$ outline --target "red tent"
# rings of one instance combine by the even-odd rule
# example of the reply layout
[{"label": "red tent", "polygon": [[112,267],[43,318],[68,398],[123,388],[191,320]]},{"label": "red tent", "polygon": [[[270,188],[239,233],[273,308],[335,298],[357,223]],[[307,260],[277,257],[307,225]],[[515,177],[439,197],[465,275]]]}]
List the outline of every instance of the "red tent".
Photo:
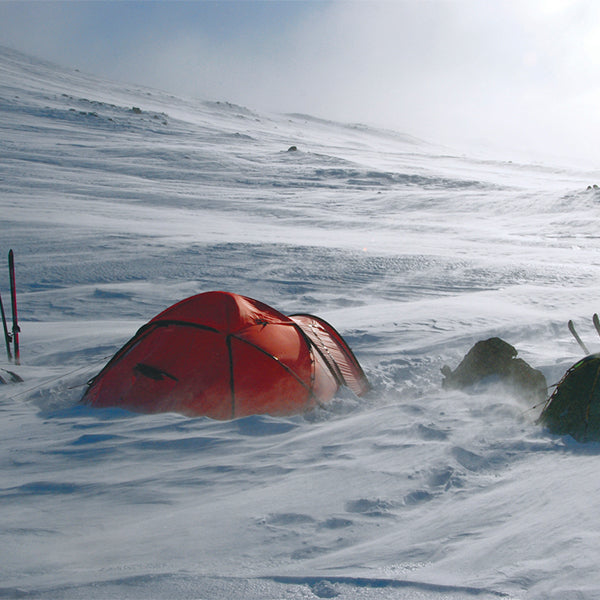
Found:
[{"label": "red tent", "polygon": [[208,292],[185,299],[162,312],[141,328],[131,340],[124,345],[90,383],[81,401],[96,407],[120,407],[144,413],[177,412],[192,416],[207,416],[217,419],[230,419],[255,414],[288,415],[302,412],[331,399],[341,385],[346,385],[359,396],[369,388],[366,376],[347,344],[331,325],[313,315],[294,315],[289,317],[258,301],[228,292]]}]

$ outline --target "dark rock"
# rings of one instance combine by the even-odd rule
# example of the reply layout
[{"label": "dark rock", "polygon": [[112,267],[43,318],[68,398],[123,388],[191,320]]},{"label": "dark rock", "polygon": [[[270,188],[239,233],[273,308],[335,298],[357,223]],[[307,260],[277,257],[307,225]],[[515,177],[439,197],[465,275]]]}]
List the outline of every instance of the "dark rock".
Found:
[{"label": "dark rock", "polygon": [[498,374],[503,375],[508,372],[510,361],[517,355],[517,351],[513,346],[496,337],[477,342],[469,351],[455,370],[451,371],[447,365],[443,367],[442,372],[445,376],[443,387],[447,389],[460,389],[474,384],[488,376]]},{"label": "dark rock", "polygon": [[525,361],[519,358],[515,358],[510,362],[508,373],[504,381],[512,390],[516,395],[528,401],[536,403],[546,399],[548,387],[546,379],[542,372],[533,368]]},{"label": "dark rock", "polygon": [[529,401],[541,401],[546,398],[547,390],[546,380],[541,371],[534,369],[523,360],[517,357],[517,351],[514,347],[498,337],[494,337],[487,340],[479,341],[471,348],[454,372],[446,364],[441,370],[444,377],[442,384],[444,389],[463,389],[471,386],[491,376],[496,376],[514,393],[518,396]]}]

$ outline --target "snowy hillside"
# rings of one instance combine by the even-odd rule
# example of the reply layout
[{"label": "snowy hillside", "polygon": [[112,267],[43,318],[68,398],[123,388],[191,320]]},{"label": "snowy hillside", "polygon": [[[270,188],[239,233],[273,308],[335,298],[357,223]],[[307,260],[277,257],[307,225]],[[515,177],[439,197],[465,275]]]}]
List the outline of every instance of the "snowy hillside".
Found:
[{"label": "snowy hillside", "polygon": [[[212,599],[409,598],[486,598],[561,599],[600,597],[597,500],[599,489],[600,448],[551,435],[534,423],[538,413],[494,385],[476,394],[442,391],[440,367],[455,367],[475,341],[500,335],[553,384],[582,353],[565,326],[570,317],[593,350],[600,348],[590,317],[600,309],[600,193],[585,188],[600,181],[600,172],[465,156],[402,134],[296,115],[264,115],[224,102],[203,102],[93,78],[0,48],[0,254],[15,250],[21,328],[22,366],[9,365],[3,353],[0,367],[18,372],[26,382],[0,387],[0,598],[203,598]],[[79,406],[85,384],[140,325],[177,300],[207,290],[227,290],[256,298],[286,313],[309,312],[325,318],[343,333],[375,388],[364,400],[343,393],[324,409],[292,418],[253,417],[225,423],[170,414],[149,416]],[[0,273],[0,291],[8,308],[8,275]]]}]

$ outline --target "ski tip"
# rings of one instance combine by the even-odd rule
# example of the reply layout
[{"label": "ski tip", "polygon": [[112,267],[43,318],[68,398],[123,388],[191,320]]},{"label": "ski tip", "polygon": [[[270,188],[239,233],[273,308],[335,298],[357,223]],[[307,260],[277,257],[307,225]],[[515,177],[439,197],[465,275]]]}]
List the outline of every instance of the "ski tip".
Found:
[{"label": "ski tip", "polygon": [[574,338],[581,348],[586,354],[590,354],[590,353],[587,347],[581,339],[576,330],[575,329],[574,324],[572,320],[568,320],[568,326],[569,330],[573,336]]},{"label": "ski tip", "polygon": [[600,319],[597,313],[594,313],[593,318],[593,323],[596,330],[599,335],[600,335]]}]

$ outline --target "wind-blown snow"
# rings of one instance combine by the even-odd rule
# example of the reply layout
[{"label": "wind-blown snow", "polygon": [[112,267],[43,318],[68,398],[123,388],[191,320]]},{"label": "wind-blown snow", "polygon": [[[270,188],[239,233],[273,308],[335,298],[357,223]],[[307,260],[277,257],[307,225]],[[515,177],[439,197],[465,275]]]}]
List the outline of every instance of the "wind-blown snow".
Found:
[{"label": "wind-blown snow", "polygon": [[[10,365],[3,354],[0,367],[17,371],[26,381],[0,388],[0,598],[346,598],[598,598],[600,447],[552,435],[534,423],[539,412],[492,385],[474,394],[442,391],[440,367],[455,367],[474,342],[497,334],[512,345],[553,384],[581,354],[565,324],[572,317],[585,341],[597,350],[590,316],[598,310],[600,192],[585,189],[600,180],[600,172],[459,156],[449,150],[392,132],[319,120],[303,115],[265,116],[232,104],[180,99],[159,91],[119,86],[0,48],[0,252],[15,251],[21,324],[22,366]],[[139,326],[175,301],[207,290],[227,290],[254,297],[282,311],[315,313],[331,322],[347,339],[374,385],[370,396],[359,400],[344,392],[324,409],[292,418],[254,417],[228,422],[85,408],[78,403],[86,383]],[[7,273],[0,281],[5,307],[9,309]]]}]

